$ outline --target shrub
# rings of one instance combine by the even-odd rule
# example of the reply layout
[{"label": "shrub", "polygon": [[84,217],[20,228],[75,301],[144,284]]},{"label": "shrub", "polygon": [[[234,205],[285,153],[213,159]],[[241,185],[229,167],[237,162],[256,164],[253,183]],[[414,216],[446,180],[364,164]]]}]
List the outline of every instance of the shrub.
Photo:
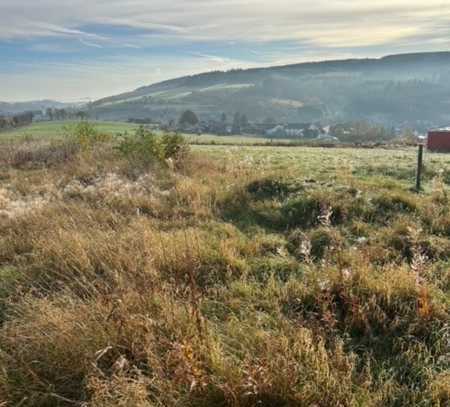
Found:
[{"label": "shrub", "polygon": [[86,121],[82,121],[72,126],[66,126],[64,129],[67,138],[73,142],[81,147],[84,151],[92,149],[95,145],[99,143],[104,142],[111,140],[111,136],[110,135],[98,132],[94,126],[94,125]]},{"label": "shrub", "polygon": [[171,162],[176,165],[180,163],[187,154],[188,148],[183,137],[177,134],[167,134],[160,136],[146,130],[142,126],[138,128],[133,136],[124,137],[117,147],[118,152],[129,161],[139,165],[146,166],[154,164],[169,166]]}]

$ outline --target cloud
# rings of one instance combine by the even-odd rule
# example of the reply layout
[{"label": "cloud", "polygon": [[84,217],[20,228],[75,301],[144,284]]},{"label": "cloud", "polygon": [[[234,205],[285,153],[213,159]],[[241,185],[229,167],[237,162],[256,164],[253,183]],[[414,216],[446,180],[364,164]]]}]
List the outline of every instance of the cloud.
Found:
[{"label": "cloud", "polygon": [[105,48],[102,45],[92,42],[84,40],[85,39],[81,38],[79,40],[81,44],[82,44],[89,47],[98,48]]},{"label": "cloud", "polygon": [[108,1],[74,0],[69,4],[56,0],[2,0],[0,7],[0,39],[11,39],[24,37],[64,35],[96,35],[80,31],[78,27],[87,24],[101,24],[132,27],[155,32],[160,36],[174,37],[184,40],[208,41],[215,40],[260,41],[265,42],[285,40],[311,41],[322,46],[363,46],[380,44],[418,34],[429,34],[438,25],[450,23],[450,6],[441,0],[429,0],[425,3],[421,0],[380,0],[376,1],[352,0],[317,0],[313,2],[306,0],[173,0],[169,2],[165,0],[112,0]]},{"label": "cloud", "polygon": [[390,53],[441,50],[450,47],[450,0],[314,0],[166,0],[73,0],[66,2],[59,0],[0,0],[0,99],[49,96],[72,99],[83,96],[100,97],[177,76],[211,70],[264,66],[333,58],[378,56]]}]

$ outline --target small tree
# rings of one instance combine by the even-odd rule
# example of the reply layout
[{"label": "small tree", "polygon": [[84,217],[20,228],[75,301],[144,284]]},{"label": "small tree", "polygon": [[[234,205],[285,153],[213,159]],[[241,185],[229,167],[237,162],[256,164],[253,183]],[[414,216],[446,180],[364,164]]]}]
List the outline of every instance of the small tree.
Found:
[{"label": "small tree", "polygon": [[51,108],[47,108],[46,111],[46,116],[50,119],[48,120],[53,121],[53,117],[54,117],[53,113],[53,109]]},{"label": "small tree", "polygon": [[249,122],[249,121],[246,115],[244,114],[242,114],[240,120],[240,122],[241,130],[246,128],[247,126],[248,128]]},{"label": "small tree", "polygon": [[84,111],[77,111],[75,115],[78,119],[82,120],[86,120],[88,116],[86,112]]},{"label": "small tree", "polygon": [[194,112],[190,110],[186,110],[181,116],[179,120],[179,124],[181,127],[190,126],[196,126],[199,122],[199,120],[197,116]]},{"label": "small tree", "polygon": [[232,131],[233,134],[240,134],[241,132],[241,116],[239,113],[235,113],[233,120]]}]

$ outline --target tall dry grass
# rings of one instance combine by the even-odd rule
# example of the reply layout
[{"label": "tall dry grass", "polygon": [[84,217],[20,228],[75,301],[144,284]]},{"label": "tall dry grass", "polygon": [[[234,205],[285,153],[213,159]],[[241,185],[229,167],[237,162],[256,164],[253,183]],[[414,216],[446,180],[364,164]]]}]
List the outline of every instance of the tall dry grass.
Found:
[{"label": "tall dry grass", "polygon": [[[418,198],[407,191],[371,190],[361,181],[346,174],[342,186],[301,183],[266,169],[263,176],[250,160],[240,161],[231,158],[215,161],[192,152],[178,168],[136,168],[116,155],[108,140],[76,154],[68,161],[2,168],[6,208],[0,219],[0,405],[41,406],[392,406],[410,405],[445,406],[449,401],[449,292],[448,209],[442,189]],[[13,202],[21,200],[27,209],[15,212]],[[30,204],[36,195],[46,197],[40,205]]]}]

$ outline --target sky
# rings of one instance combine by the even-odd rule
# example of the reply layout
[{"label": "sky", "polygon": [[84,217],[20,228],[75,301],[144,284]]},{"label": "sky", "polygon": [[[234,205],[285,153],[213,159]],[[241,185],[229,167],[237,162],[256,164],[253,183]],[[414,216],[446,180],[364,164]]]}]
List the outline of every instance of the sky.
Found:
[{"label": "sky", "polygon": [[49,99],[71,102],[93,100],[171,78],[214,70],[224,70],[330,59],[376,57],[397,53],[450,50],[450,0],[198,0],[0,0],[0,101],[17,101]]}]

